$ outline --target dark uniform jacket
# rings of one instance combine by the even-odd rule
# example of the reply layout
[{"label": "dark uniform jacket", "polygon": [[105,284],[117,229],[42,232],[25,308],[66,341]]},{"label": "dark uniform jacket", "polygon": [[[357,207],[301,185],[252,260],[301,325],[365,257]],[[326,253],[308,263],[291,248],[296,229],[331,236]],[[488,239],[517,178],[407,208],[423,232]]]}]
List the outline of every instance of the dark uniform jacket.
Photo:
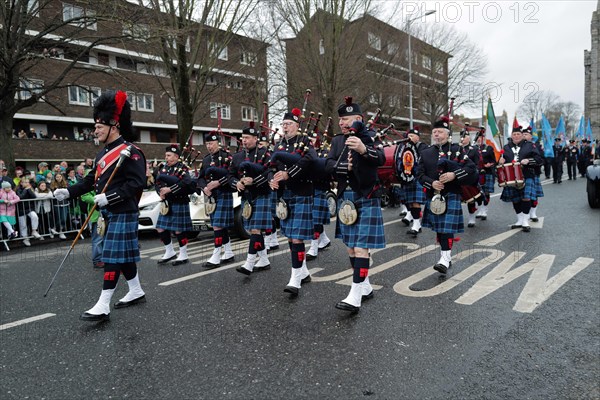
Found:
[{"label": "dark uniform jacket", "polygon": [[341,195],[349,186],[352,191],[359,193],[362,197],[371,198],[380,196],[377,168],[385,164],[385,156],[380,143],[375,141],[375,132],[364,130],[363,132],[357,133],[367,150],[365,154],[361,155],[352,150],[352,158],[353,162],[352,171],[348,171],[348,149],[345,145],[346,140],[349,136],[341,134],[337,135],[333,138],[331,146],[326,162],[326,170],[327,174],[333,175],[338,184],[338,194]]},{"label": "dark uniform jacket", "polygon": [[562,146],[558,145],[553,145],[554,159],[554,163],[561,163],[564,161],[565,155],[565,150]]},{"label": "dark uniform jacket", "polygon": [[[427,198],[432,198],[434,194],[432,183],[439,179],[440,174],[446,172],[455,172],[456,178],[452,181],[444,184],[444,189],[440,192],[443,194],[450,193],[461,194],[461,185],[471,185],[477,181],[478,177],[476,165],[471,161],[460,145],[447,143],[440,145],[432,145],[423,150],[417,173],[417,177],[422,185],[426,190]],[[438,161],[441,159],[446,159],[452,161],[442,167]]]},{"label": "dark uniform jacket", "polygon": [[[250,200],[248,196],[254,197],[268,195],[271,190],[268,183],[270,172],[268,168],[268,162],[271,156],[269,150],[264,147],[260,148],[257,146],[249,151],[243,150],[234,154],[232,162],[229,169],[229,179],[228,184],[233,190],[238,191],[236,186],[241,177],[252,177],[253,181],[252,185],[246,186],[246,190],[242,194],[243,200]],[[256,169],[252,170],[241,168],[240,165],[246,161],[255,164]]]},{"label": "dark uniform jacket", "polygon": [[[313,184],[311,175],[312,165],[317,157],[315,149],[312,146],[308,137],[301,134],[298,134],[292,138],[288,139],[283,138],[275,147],[274,151],[271,155],[271,160],[270,165],[277,171],[288,171],[289,179],[280,183],[280,191],[286,188],[292,191],[295,195],[302,196],[313,196]],[[284,161],[278,160],[276,155],[278,152],[295,153],[301,155],[300,159],[295,163],[287,165]]]},{"label": "dark uniform jacket", "polygon": [[93,190],[98,194],[102,192],[109,178],[116,167],[117,161],[105,169],[95,183],[95,170],[104,155],[118,146],[122,144],[131,145],[131,153],[130,157],[126,158],[113,178],[110,185],[105,192],[109,204],[103,208],[112,213],[125,213],[138,211],[138,203],[142,192],[146,184],[146,162],[145,157],[141,150],[127,142],[121,137],[104,147],[96,156],[93,170],[80,182],[67,188],[72,199],[80,196]]},{"label": "dark uniform jacket", "polygon": [[536,175],[536,168],[542,165],[543,161],[538,151],[532,143],[524,140],[517,145],[512,142],[504,146],[503,150],[504,150],[503,158],[505,159],[505,163],[511,163],[514,161],[522,162],[525,158],[529,160],[528,164],[526,165],[521,164],[523,174],[525,178],[534,178]]},{"label": "dark uniform jacket", "polygon": [[195,185],[190,175],[187,167],[180,161],[171,166],[165,165],[160,169],[156,179],[155,189],[158,193],[162,187],[170,187],[171,192],[167,194],[166,199],[171,202],[183,204],[189,202],[189,194],[193,193],[195,189]]},{"label": "dark uniform jacket", "polygon": [[578,155],[579,151],[576,146],[568,146],[566,150],[566,161],[569,163],[576,163],[578,160]]},{"label": "dark uniform jacket", "polygon": [[321,149],[316,149],[317,154],[317,158],[313,164],[313,173],[311,174],[313,178],[314,188],[316,190],[326,191],[331,189],[332,176],[326,172],[326,162],[328,154],[328,150],[320,148]]},{"label": "dark uniform jacket", "polygon": [[[490,174],[494,174],[495,172],[496,157],[494,151],[492,147],[486,144],[482,144],[479,148],[480,155],[482,163],[482,167],[480,173]],[[489,163],[494,163],[490,168],[483,167],[483,165]],[[479,168],[479,165],[476,166]]]},{"label": "dark uniform jacket", "polygon": [[218,188],[212,191],[213,196],[216,196],[219,192],[228,193],[234,192],[228,184],[229,178],[229,166],[231,165],[232,157],[230,153],[222,149],[221,149],[213,154],[209,154],[203,158],[201,170],[200,169],[197,184],[197,192],[200,193],[206,187],[208,183],[214,180],[219,181],[220,185]]}]

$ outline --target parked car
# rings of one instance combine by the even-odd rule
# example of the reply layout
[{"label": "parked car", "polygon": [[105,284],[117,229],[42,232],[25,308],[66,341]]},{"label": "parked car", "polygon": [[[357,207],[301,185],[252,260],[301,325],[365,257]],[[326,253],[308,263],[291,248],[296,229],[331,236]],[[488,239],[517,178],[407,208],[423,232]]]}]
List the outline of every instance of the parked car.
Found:
[{"label": "parked car", "polygon": [[592,165],[588,165],[586,172],[587,183],[586,187],[587,193],[588,203],[591,208],[600,208],[600,159],[595,159]]}]

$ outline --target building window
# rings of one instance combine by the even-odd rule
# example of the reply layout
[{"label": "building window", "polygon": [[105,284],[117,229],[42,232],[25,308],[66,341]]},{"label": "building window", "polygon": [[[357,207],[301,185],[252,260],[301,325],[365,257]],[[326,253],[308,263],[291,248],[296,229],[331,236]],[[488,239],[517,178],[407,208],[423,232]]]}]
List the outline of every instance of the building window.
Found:
[{"label": "building window", "polygon": [[175,115],[177,114],[177,108],[175,100],[171,98],[169,98],[169,110],[170,114]]},{"label": "building window", "polygon": [[373,93],[369,95],[369,102],[373,104],[380,104],[380,96],[377,94]]},{"label": "building window", "polygon": [[429,101],[424,100],[423,102],[422,109],[423,113],[427,114],[428,115],[432,114],[433,110],[432,105]]},{"label": "building window", "polygon": [[35,79],[21,78],[20,81],[20,90],[16,93],[16,97],[20,100],[26,100],[32,97],[32,94],[41,94],[43,87],[44,81]]},{"label": "building window", "polygon": [[138,111],[149,112],[153,112],[154,110],[154,106],[153,95],[151,94],[143,94],[137,93],[136,96],[137,107]]},{"label": "building window", "polygon": [[377,50],[381,50],[381,41],[380,37],[370,32],[368,34],[368,39],[369,45],[373,48]]},{"label": "building window", "polygon": [[425,55],[423,55],[422,58],[422,66],[426,69],[431,70],[432,65],[432,61],[430,57]]},{"label": "building window", "polygon": [[393,56],[397,54],[399,50],[399,45],[396,43],[390,43],[392,42],[388,43],[388,55],[389,55]]},{"label": "building window", "polygon": [[319,53],[320,55],[324,55],[325,53],[324,39],[320,39],[319,44]]},{"label": "building window", "polygon": [[[191,50],[190,38],[188,37],[187,36],[185,44],[185,48],[186,52],[190,52]],[[172,47],[174,50],[177,49],[177,43],[176,39],[171,37],[171,43]]]},{"label": "building window", "polygon": [[[92,30],[96,30],[97,28],[95,17],[95,12],[92,10],[90,10],[86,13],[85,9],[81,7],[66,3],[63,3],[63,21],[66,22],[74,19],[79,21],[72,22],[71,24],[78,26],[85,22],[85,27]],[[90,21],[84,21],[85,17]]]},{"label": "building window", "polygon": [[126,92],[127,96],[127,100],[129,101],[131,108],[131,110],[135,110],[137,109],[136,104],[136,94],[133,92]]},{"label": "building window", "polygon": [[246,65],[254,67],[256,65],[256,61],[257,57],[256,53],[250,52],[242,52],[240,56],[240,62],[242,65]]},{"label": "building window", "polygon": [[418,60],[419,56],[418,53],[417,53],[413,51],[411,57],[412,55],[413,64],[417,65],[419,64]]},{"label": "building window", "polygon": [[206,85],[217,85],[217,79],[213,76],[208,76],[206,80]]},{"label": "building window", "polygon": [[132,71],[136,71],[136,67],[134,61],[128,58],[120,57],[116,57],[116,67],[122,69],[130,70]]},{"label": "building window", "polygon": [[224,46],[221,50],[217,50],[219,49],[219,45],[215,43],[209,43],[208,46],[209,51],[213,56],[215,51],[219,51],[217,58],[220,60],[228,61],[228,51],[227,46]]},{"label": "building window", "polygon": [[90,105],[90,94],[87,87],[73,86],[69,86],[68,90],[69,92],[69,104],[75,105],[88,106]]},{"label": "building window", "polygon": [[148,25],[144,24],[134,24],[136,25],[123,26],[123,36],[130,36],[132,39],[140,41],[146,41],[150,36],[150,31]]},{"label": "building window", "polygon": [[443,75],[444,73],[444,67],[442,62],[436,61],[435,64],[435,70],[437,74]]},{"label": "building window", "polygon": [[242,106],[241,109],[242,121],[256,121],[257,119],[257,111],[255,107]]},{"label": "building window", "polygon": [[97,99],[101,94],[101,88],[97,87],[91,87],[90,90],[91,101],[91,105],[93,105]]},{"label": "building window", "polygon": [[211,102],[210,103],[210,117],[212,118],[216,118],[218,117],[217,112],[217,108],[219,108],[220,106],[221,118],[224,119],[231,120],[231,110],[230,105],[221,103]]},{"label": "building window", "polygon": [[243,83],[240,81],[238,81],[233,83],[233,88],[238,90],[242,90],[243,88]]},{"label": "building window", "polygon": [[109,66],[110,61],[109,59],[109,55],[106,53],[98,53],[97,56],[97,63],[100,65]]},{"label": "building window", "polygon": [[28,0],[28,4],[27,9],[28,13],[35,17],[39,17],[39,1],[37,0]]}]

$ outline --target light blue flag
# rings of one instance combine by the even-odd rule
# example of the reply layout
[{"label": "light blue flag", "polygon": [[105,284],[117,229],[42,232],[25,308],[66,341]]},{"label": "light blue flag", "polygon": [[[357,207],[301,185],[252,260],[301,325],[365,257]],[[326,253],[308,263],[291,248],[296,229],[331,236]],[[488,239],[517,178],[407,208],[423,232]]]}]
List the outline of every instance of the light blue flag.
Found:
[{"label": "light blue flag", "polygon": [[561,146],[565,147],[566,142],[565,131],[565,125],[564,120],[562,115],[561,115],[555,131],[555,137],[558,137],[562,139],[561,142]]},{"label": "light blue flag", "polygon": [[534,119],[532,118],[530,121],[529,126],[531,127],[532,131],[532,141],[535,142],[533,143],[538,142],[539,138],[538,134],[536,130]]},{"label": "light blue flag", "polygon": [[587,139],[591,141],[592,139],[592,135],[591,120],[592,119],[588,118],[586,130],[586,133]]},{"label": "light blue flag", "polygon": [[576,137],[578,141],[580,141],[585,138],[585,120],[584,116],[582,116],[576,133]]},{"label": "light blue flag", "polygon": [[554,156],[553,147],[552,149],[553,144],[552,129],[550,124],[544,113],[542,115],[542,136],[544,151],[544,156],[547,158],[553,158]]}]

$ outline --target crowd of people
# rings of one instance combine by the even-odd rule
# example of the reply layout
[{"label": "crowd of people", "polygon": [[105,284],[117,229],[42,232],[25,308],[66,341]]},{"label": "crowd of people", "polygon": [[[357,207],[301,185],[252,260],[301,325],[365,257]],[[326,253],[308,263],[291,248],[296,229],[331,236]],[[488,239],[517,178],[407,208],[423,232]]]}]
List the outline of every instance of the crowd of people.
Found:
[{"label": "crowd of people", "polygon": [[41,129],[37,130],[37,132],[35,128],[30,128],[29,132],[26,132],[23,128],[18,131],[15,129],[12,136],[15,139],[29,139],[52,140],[68,140],[89,141],[93,141],[97,146],[99,143],[91,131],[87,130],[77,132],[72,139],[67,136],[59,136],[56,134],[50,133]]},{"label": "crowd of people", "polygon": [[0,159],[0,181],[2,188],[0,195],[0,221],[2,225],[0,237],[7,239],[22,239],[24,246],[31,246],[31,239],[44,240],[44,235],[52,238],[56,235],[62,240],[66,239],[65,233],[79,228],[87,215],[87,206],[82,198],[71,199],[67,201],[59,201],[52,195],[56,189],[72,186],[82,180],[91,169],[94,161],[88,158],[77,165],[70,165],[65,161],[54,165],[51,170],[48,162],[40,162],[35,170],[27,170],[19,166],[15,168],[15,177],[8,176],[8,169],[5,163]]}]

